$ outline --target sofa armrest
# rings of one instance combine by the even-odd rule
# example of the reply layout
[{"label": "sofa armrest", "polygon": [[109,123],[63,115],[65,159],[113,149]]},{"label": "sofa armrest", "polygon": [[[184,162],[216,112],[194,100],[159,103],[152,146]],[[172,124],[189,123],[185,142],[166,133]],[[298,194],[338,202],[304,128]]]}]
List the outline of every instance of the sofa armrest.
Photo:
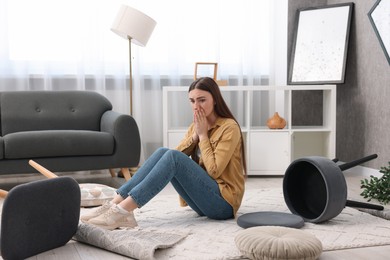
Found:
[{"label": "sofa armrest", "polygon": [[111,133],[114,137],[115,143],[114,156],[117,164],[126,167],[133,167],[138,166],[140,158],[141,148],[141,143],[139,131],[137,124],[133,117],[129,115],[123,114],[110,110],[105,112],[102,116],[101,121],[101,131]]}]

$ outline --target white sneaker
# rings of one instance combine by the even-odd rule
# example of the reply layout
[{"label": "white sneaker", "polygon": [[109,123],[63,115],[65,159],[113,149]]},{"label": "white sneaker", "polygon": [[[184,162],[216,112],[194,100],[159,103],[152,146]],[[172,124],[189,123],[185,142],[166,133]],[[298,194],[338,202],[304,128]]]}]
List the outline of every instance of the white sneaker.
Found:
[{"label": "white sneaker", "polygon": [[93,218],[92,218],[86,223],[95,225],[104,229],[113,230],[120,227],[133,228],[137,226],[138,225],[134,217],[134,216],[133,212],[129,212],[125,213],[121,212],[117,205],[113,205],[109,210],[97,217]]},{"label": "white sneaker", "polygon": [[80,219],[82,222],[86,222],[92,218],[94,218],[108,211],[113,204],[112,202],[108,201],[103,204],[103,205],[96,208],[87,212],[87,213],[81,216]]}]

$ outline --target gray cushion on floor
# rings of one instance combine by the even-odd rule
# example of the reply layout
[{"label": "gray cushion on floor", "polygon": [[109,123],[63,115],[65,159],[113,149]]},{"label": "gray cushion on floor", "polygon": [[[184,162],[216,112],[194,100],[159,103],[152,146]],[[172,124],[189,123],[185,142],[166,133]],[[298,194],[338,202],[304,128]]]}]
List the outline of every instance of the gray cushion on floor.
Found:
[{"label": "gray cushion on floor", "polygon": [[303,218],[299,216],[294,214],[281,212],[263,211],[264,212],[259,212],[247,213],[242,215],[237,219],[237,223],[240,227],[244,228],[248,228],[258,226],[282,226],[294,228],[301,228],[304,224]]},{"label": "gray cushion on floor", "polygon": [[78,183],[73,179],[69,177],[61,177],[57,178],[41,180],[16,186],[8,194],[3,204],[1,224],[1,254],[4,259],[23,259],[66,244],[72,237],[76,233],[78,225],[80,212],[80,191]]}]

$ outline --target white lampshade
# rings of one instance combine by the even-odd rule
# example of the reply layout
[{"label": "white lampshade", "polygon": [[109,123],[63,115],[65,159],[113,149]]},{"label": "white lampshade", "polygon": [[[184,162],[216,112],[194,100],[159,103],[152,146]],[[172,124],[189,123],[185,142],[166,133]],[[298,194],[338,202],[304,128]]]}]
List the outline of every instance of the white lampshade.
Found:
[{"label": "white lampshade", "polygon": [[139,11],[126,5],[122,5],[116,17],[112,26],[111,30],[120,36],[126,39],[131,39],[131,42],[141,46],[146,46],[147,43],[155,27],[156,23],[153,19]]}]

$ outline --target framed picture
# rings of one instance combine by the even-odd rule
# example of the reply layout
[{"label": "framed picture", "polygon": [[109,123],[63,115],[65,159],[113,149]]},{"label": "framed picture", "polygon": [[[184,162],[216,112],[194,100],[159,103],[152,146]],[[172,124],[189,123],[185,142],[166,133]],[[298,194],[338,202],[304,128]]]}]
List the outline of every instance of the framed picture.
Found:
[{"label": "framed picture", "polygon": [[390,66],[390,58],[389,54],[390,50],[390,0],[377,0],[377,1],[369,12],[368,15],[369,19],[378,38],[380,44],[384,52],[386,58]]},{"label": "framed picture", "polygon": [[[201,77],[208,76],[212,77],[215,81],[217,79],[218,63],[212,62],[196,62],[195,65],[194,80],[195,80],[200,77],[197,76],[200,74],[202,75]],[[209,70],[212,68],[212,71]]]},{"label": "framed picture", "polygon": [[290,62],[288,84],[329,84],[344,83],[345,72],[350,28],[353,7],[353,3],[345,3],[318,7],[301,9],[297,11],[297,19],[291,58]]},{"label": "framed picture", "polygon": [[228,80],[217,80],[218,63],[214,62],[196,62],[195,65],[194,80],[198,79],[200,74],[200,78],[201,77],[209,76],[213,78],[219,86],[226,86],[228,82],[226,81]]}]

